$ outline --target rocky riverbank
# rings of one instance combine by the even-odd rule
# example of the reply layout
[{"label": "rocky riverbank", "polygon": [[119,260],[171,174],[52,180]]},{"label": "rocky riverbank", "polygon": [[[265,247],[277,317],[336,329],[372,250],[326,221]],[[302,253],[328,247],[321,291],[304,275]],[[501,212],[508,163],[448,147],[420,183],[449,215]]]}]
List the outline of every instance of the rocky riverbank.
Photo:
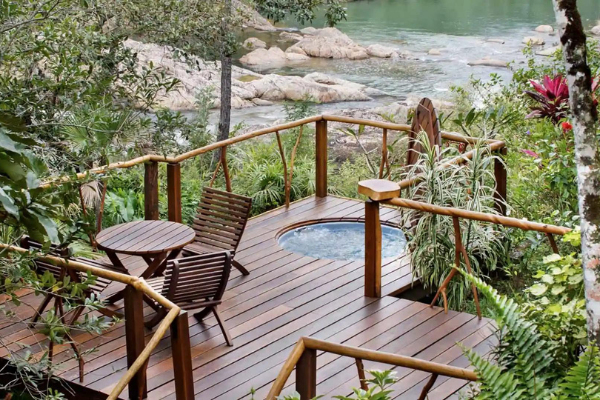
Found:
[{"label": "rocky riverbank", "polygon": [[[383,93],[363,85],[332,77],[319,73],[312,73],[303,77],[272,74],[264,75],[256,73],[250,70],[234,66],[232,73],[232,108],[241,108],[270,104],[274,101],[298,100],[308,100],[320,103],[351,101],[367,101]],[[161,94],[158,101],[160,107],[183,111],[195,109],[197,96],[203,91],[211,90],[213,99],[213,107],[218,108],[220,104],[220,62],[207,62],[196,57],[187,60],[175,57],[175,48],[127,40],[125,45],[136,52],[140,69],[151,64],[168,76],[179,80],[180,84],[171,92]]]}]

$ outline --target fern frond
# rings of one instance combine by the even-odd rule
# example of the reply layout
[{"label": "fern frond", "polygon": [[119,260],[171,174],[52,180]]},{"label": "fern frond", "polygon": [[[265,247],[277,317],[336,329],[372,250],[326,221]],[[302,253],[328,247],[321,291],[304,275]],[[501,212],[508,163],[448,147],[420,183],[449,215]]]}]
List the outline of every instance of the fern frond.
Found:
[{"label": "fern frond", "polygon": [[560,387],[557,398],[562,400],[573,399],[577,399],[596,400],[600,399],[600,357],[597,347],[590,346],[586,352],[582,353],[577,363],[571,367],[563,381],[559,386]]},{"label": "fern frond", "polygon": [[465,348],[461,346],[466,356],[474,367],[479,379],[479,392],[478,399],[510,400],[519,398],[523,391],[518,389],[520,383],[512,373],[504,370],[500,367],[481,357],[478,353],[471,349]]}]

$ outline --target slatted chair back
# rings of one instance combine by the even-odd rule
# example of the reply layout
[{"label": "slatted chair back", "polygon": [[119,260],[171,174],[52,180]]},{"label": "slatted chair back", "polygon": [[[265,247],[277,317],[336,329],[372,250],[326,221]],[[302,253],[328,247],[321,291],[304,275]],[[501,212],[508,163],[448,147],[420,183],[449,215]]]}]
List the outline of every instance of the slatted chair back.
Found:
[{"label": "slatted chair back", "polygon": [[[33,240],[27,236],[23,236],[20,241],[20,246],[25,249],[42,252],[46,251],[49,255],[65,258],[69,256],[69,252],[68,248],[51,245],[48,251],[47,251],[42,244]],[[50,272],[56,280],[62,280],[66,272],[64,268],[42,260],[36,259],[34,261],[38,273],[42,274],[46,271]]]},{"label": "slatted chair back", "polygon": [[176,304],[184,308],[188,305],[198,302],[198,306],[219,304],[226,288],[231,268],[231,252],[225,251],[223,252],[211,253],[182,258],[169,261],[166,268],[162,294]]},{"label": "slatted chair back", "polygon": [[229,250],[233,252],[237,249],[246,225],[250,212],[252,203],[251,198],[244,196],[207,187],[205,187],[199,205],[197,214],[192,227],[196,233],[195,243],[199,243],[210,248]]}]

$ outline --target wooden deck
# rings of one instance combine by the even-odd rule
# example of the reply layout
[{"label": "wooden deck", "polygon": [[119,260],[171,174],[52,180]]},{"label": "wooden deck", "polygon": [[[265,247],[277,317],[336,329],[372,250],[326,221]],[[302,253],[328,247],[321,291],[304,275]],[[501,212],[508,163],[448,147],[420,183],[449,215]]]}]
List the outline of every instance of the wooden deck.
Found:
[{"label": "wooden deck", "polygon": [[[251,387],[257,391],[254,399],[263,399],[294,344],[302,336],[312,336],[325,340],[416,357],[466,368],[468,364],[456,342],[460,342],[485,354],[494,343],[493,328],[489,320],[480,321],[473,315],[451,311],[446,315],[441,308],[431,308],[424,304],[389,296],[409,288],[412,281],[408,256],[386,262],[382,279],[384,297],[377,299],[363,297],[363,262],[320,260],[285,251],[278,246],[276,236],[286,226],[306,220],[333,219],[361,219],[365,203],[331,196],[320,199],[312,197],[292,204],[289,209],[280,208],[250,219],[236,258],[249,269],[251,275],[244,277],[234,269],[220,310],[236,345],[228,348],[213,316],[200,325],[190,314],[190,328],[196,399],[230,399],[249,398]],[[97,336],[82,333],[74,337],[86,349],[96,349],[83,357],[86,361],[84,386],[107,394],[126,370],[125,328],[122,322],[109,331]],[[331,394],[349,394],[350,388],[359,386],[354,360],[324,353],[318,357],[318,392],[329,398]],[[147,373],[149,399],[175,398],[171,355],[169,340],[165,338],[150,358]],[[396,398],[416,399],[429,377],[426,373],[398,368],[399,382],[393,387]],[[14,349],[27,345],[34,353],[40,349],[38,342],[42,337],[31,332],[23,322],[0,328],[0,337]],[[58,345],[56,352],[61,377],[74,382],[78,381],[77,363],[73,360],[70,348]],[[443,399],[456,396],[466,382],[439,377],[429,395],[429,399]],[[42,297],[24,293],[22,297],[23,304],[15,310],[24,321],[29,318]],[[122,261],[133,273],[146,267],[144,261],[132,256],[125,256]],[[382,221],[392,221],[399,216],[396,210],[385,208],[381,212]],[[385,369],[389,367],[366,362],[365,368]],[[293,389],[293,374],[288,383],[288,391]],[[153,310],[146,307],[145,311],[149,316]],[[146,341],[153,333],[147,330]]]}]

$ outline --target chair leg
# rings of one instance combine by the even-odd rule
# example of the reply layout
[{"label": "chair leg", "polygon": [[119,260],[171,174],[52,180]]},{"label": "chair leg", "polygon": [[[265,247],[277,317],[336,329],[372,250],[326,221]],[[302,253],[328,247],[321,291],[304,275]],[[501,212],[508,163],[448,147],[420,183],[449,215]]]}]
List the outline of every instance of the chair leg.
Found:
[{"label": "chair leg", "polygon": [[236,260],[232,260],[232,266],[238,269],[243,275],[247,276],[250,274],[248,270],[238,262]]},{"label": "chair leg", "polygon": [[41,316],[45,310],[51,300],[53,296],[49,293],[44,299],[38,308],[36,312],[29,325],[32,329],[37,321]]},{"label": "chair leg", "polygon": [[233,346],[233,342],[231,337],[227,329],[224,324],[223,320],[218,312],[216,307],[212,307],[212,311],[221,329],[226,341],[228,346]]},{"label": "chair leg", "polygon": [[70,326],[74,325],[74,324],[78,319],[81,315],[85,308],[82,304],[81,306],[78,307],[78,308],[74,313],[70,320],[69,325]]},{"label": "chair leg", "polygon": [[194,317],[199,321],[197,322],[202,322],[203,319],[211,313],[212,309],[212,307],[207,307],[197,313],[194,314]]},{"label": "chair leg", "polygon": [[161,309],[158,309],[154,317],[148,321],[147,320],[144,324],[146,328],[151,329],[159,323],[164,317],[167,313],[163,307],[159,308]]}]

